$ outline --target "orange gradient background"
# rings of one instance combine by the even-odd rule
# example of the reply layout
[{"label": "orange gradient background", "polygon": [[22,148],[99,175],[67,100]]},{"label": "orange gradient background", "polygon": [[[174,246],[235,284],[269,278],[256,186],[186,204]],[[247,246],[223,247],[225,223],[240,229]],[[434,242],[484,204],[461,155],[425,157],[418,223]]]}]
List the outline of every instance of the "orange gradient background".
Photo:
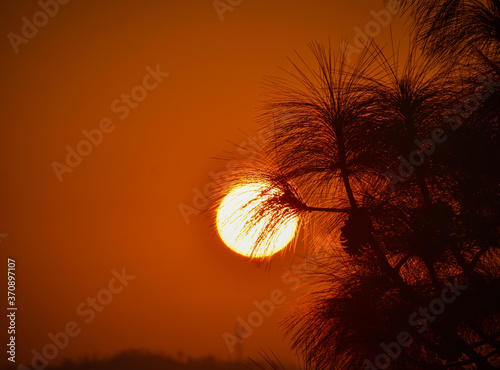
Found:
[{"label": "orange gradient background", "polygon": [[[245,318],[256,308],[252,302],[268,299],[273,289],[283,290],[287,305],[302,292],[282,282],[282,274],[290,265],[292,257],[273,256],[271,268],[254,264],[225,247],[213,228],[214,215],[206,212],[191,216],[187,225],[178,207],[182,204],[193,206],[194,189],[201,191],[211,180],[208,172],[224,170],[225,162],[213,158],[235,151],[234,143],[251,142],[244,134],[254,135],[259,126],[255,122],[264,75],[284,75],[277,66],[288,68],[295,51],[309,59],[307,42],[330,42],[335,50],[343,39],[352,43],[356,27],[363,28],[374,16],[369,12],[385,9],[382,0],[344,1],[244,0],[220,20],[211,0],[181,1],[138,0],[114,1],[70,1],[16,53],[7,38],[9,31],[21,35],[22,17],[30,19],[40,8],[36,1],[3,1],[0,6],[1,28],[1,78],[2,84],[0,150],[1,217],[0,232],[8,235],[1,243],[0,276],[6,275],[7,255],[17,260],[17,363],[30,364],[32,348],[40,351],[49,340],[47,334],[61,332],[68,321],[76,321],[81,331],[50,364],[91,355],[110,355],[123,349],[142,348],[173,354],[181,351],[190,356],[214,355],[222,359],[234,359],[222,337],[224,332],[234,333],[238,316]],[[243,344],[244,356],[257,357],[258,350],[271,348],[282,360],[295,358],[278,324],[284,312],[278,308]],[[83,138],[82,130],[96,129],[103,118],[109,118],[115,127],[81,164],[59,182],[51,165],[55,161],[64,163],[68,144],[74,149]],[[147,67],[159,65],[162,71],[171,73],[123,120],[110,108],[112,102],[142,82]],[[109,284],[112,269],[123,269],[136,278],[87,324],[75,309]],[[375,39],[387,43],[391,31],[387,25]],[[391,21],[392,32],[400,37],[402,19]],[[1,329],[1,337],[7,340],[6,330]]]}]

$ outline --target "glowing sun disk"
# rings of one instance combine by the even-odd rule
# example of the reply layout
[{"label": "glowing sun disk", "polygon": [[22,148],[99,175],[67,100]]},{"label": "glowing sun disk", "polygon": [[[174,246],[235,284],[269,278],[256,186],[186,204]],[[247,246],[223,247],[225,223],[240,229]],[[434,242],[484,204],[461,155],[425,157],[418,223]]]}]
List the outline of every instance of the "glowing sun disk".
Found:
[{"label": "glowing sun disk", "polygon": [[270,198],[275,198],[281,195],[280,190],[272,189],[265,183],[253,183],[236,186],[228,193],[222,201],[217,211],[217,227],[219,234],[226,245],[234,251],[244,256],[261,258],[273,255],[283,249],[294,238],[297,228],[299,219],[297,215],[284,217],[283,209],[278,202],[269,202]]}]

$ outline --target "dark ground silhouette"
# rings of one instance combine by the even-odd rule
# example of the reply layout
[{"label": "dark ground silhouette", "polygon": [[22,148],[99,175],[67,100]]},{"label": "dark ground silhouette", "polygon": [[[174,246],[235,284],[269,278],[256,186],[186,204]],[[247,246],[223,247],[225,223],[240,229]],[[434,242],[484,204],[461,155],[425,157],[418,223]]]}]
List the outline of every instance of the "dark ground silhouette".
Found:
[{"label": "dark ground silhouette", "polygon": [[[126,350],[108,358],[93,358],[89,357],[75,361],[69,360],[64,360],[59,366],[46,366],[44,370],[131,370],[145,369],[166,370],[210,370],[214,369],[221,370],[247,370],[268,369],[270,365],[260,367],[248,360],[231,362],[219,360],[211,356],[200,358],[192,358],[188,356],[185,358],[177,358],[173,356],[152,353],[146,350]],[[17,365],[2,368],[5,370],[17,370]],[[286,366],[286,369],[293,370],[298,368],[291,366]],[[29,369],[34,369],[30,366]]]}]

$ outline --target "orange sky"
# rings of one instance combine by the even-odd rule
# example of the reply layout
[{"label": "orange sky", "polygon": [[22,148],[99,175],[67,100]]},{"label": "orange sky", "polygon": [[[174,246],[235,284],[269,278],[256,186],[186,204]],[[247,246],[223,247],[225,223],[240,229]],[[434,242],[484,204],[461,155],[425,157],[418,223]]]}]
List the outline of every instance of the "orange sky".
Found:
[{"label": "orange sky", "polygon": [[[253,135],[258,127],[254,120],[261,95],[263,76],[281,74],[277,66],[289,66],[286,58],[296,51],[308,57],[308,41],[331,42],[335,49],[343,38],[351,43],[357,27],[364,28],[384,6],[382,0],[344,1],[244,0],[220,18],[211,0],[181,1],[137,0],[115,1],[66,1],[52,17],[37,16],[38,32],[22,41],[9,41],[9,33],[23,36],[23,16],[30,21],[42,9],[36,1],[1,2],[1,35],[2,121],[0,139],[1,217],[0,234],[9,234],[0,245],[5,267],[8,255],[17,261],[17,362],[29,365],[33,349],[40,351],[50,341],[48,334],[63,331],[68,322],[75,322],[80,331],[51,362],[95,354],[107,355],[126,348],[147,348],[172,354],[180,350],[192,356],[213,354],[221,358],[231,357],[222,334],[234,331],[238,316],[247,317],[255,308],[253,302],[268,299],[276,288],[284,293],[287,305],[298,294],[280,280],[289,263],[274,259],[271,270],[256,266],[225,248],[211,226],[211,214],[192,215],[187,225],[178,207],[182,204],[193,206],[194,189],[201,191],[210,181],[209,172],[222,170],[225,164],[213,158],[235,150],[233,143],[250,142],[243,132]],[[282,358],[291,358],[289,347],[277,325],[283,314],[277,309],[243,344],[245,355],[254,356],[260,348],[270,348]],[[123,271],[135,277],[122,290],[114,279],[110,287],[116,291],[110,298],[100,291],[108,288],[114,271]],[[89,152],[73,169],[66,163],[67,147]],[[111,301],[99,312],[88,307],[87,298],[98,294]],[[94,133],[95,146],[85,147],[83,130]],[[389,26],[381,26],[375,40],[385,42],[389,33]],[[390,23],[397,37],[401,36],[401,19]],[[109,132],[99,135],[94,131],[102,125]],[[132,93],[139,102],[121,100]]]}]

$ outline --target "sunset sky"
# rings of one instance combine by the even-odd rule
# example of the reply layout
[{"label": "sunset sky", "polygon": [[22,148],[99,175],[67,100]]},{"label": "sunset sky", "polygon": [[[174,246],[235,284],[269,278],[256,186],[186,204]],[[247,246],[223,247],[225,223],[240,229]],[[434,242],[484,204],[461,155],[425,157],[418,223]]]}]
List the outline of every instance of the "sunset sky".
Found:
[{"label": "sunset sky", "polygon": [[[224,332],[234,333],[238,317],[246,318],[256,308],[254,301],[270,300],[277,290],[283,293],[285,307],[303,291],[283,282],[282,275],[294,262],[291,254],[274,256],[270,265],[258,265],[226,249],[213,227],[214,215],[208,211],[205,199],[201,195],[213,181],[209,173],[223,171],[227,163],[215,157],[229,157],[238,145],[250,145],[259,127],[255,120],[262,97],[264,76],[283,75],[279,67],[289,68],[287,57],[294,57],[295,50],[309,60],[308,42],[330,42],[335,50],[343,40],[353,44],[357,28],[376,30],[375,40],[383,44],[389,40],[390,30],[400,38],[404,32],[403,21],[375,17],[385,8],[382,0],[339,1],[243,0],[220,0],[216,9],[212,0],[178,1],[143,0],[109,1],[5,1],[0,4],[1,34],[2,123],[0,127],[1,233],[2,276],[6,275],[8,257],[16,259],[17,348],[16,363],[30,365],[34,350],[41,351],[53,335],[76,323],[78,332],[50,363],[91,355],[110,355],[124,349],[143,348],[175,355],[179,351],[191,356],[213,355],[222,359],[234,359],[223,338]],[[255,357],[260,349],[272,349],[281,359],[292,360],[294,356],[278,324],[284,312],[278,307],[243,344],[243,355]],[[88,299],[97,297],[109,303],[92,309]],[[47,4],[53,16],[40,16],[41,4]],[[220,2],[232,9],[222,13]],[[116,279],[124,271],[129,280]],[[35,29],[24,21],[41,24]]]}]

